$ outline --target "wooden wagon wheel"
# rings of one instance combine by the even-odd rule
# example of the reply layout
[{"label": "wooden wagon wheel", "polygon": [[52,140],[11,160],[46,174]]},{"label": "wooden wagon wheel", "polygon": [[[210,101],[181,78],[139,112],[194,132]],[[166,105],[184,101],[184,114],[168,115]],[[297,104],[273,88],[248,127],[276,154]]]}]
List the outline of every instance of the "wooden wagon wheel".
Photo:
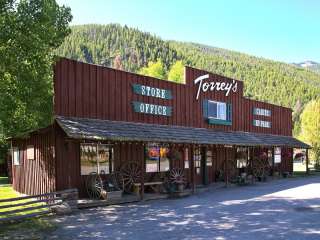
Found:
[{"label": "wooden wagon wheel", "polygon": [[103,182],[100,176],[100,175],[95,172],[91,172],[86,180],[86,189],[89,197],[93,199],[98,199],[100,198],[103,191]]},{"label": "wooden wagon wheel", "polygon": [[169,179],[171,183],[178,184],[185,184],[186,182],[186,180],[184,175],[184,171],[182,169],[178,168],[173,168],[175,169],[171,169],[169,173]]},{"label": "wooden wagon wheel", "polygon": [[265,162],[265,161],[261,160],[263,159],[256,158],[253,161],[252,172],[255,177],[264,177],[267,169],[268,167]]},{"label": "wooden wagon wheel", "polygon": [[120,174],[122,178],[123,184],[123,189],[124,191],[129,193],[132,192],[132,188],[134,183],[140,182],[141,178],[141,171],[139,165],[135,162],[128,162],[122,166],[120,170]]}]

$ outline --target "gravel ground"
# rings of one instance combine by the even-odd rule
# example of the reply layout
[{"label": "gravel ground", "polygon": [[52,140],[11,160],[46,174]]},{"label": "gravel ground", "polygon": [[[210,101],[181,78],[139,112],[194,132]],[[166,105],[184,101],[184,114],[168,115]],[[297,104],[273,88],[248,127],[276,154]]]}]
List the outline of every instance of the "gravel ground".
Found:
[{"label": "gravel ground", "polygon": [[174,239],[243,239],[247,240],[254,239],[320,239],[320,177],[299,178],[276,180],[265,183],[260,183],[253,186],[221,188],[198,194],[182,199],[170,199],[150,201],[133,204],[105,207],[83,210],[74,215],[56,218],[55,220],[58,224],[58,229],[51,234],[47,239],[135,239],[139,240]]}]

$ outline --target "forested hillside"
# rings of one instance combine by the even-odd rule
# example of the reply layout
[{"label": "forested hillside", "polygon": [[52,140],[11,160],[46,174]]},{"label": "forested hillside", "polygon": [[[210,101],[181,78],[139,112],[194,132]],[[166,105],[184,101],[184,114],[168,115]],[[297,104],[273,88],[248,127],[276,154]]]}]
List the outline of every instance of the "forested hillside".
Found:
[{"label": "forested hillside", "polygon": [[57,55],[63,56],[91,63],[114,67],[125,70],[135,72],[145,66],[151,61],[156,62],[159,58],[163,63],[166,72],[169,70],[170,66],[178,60],[182,60],[184,64],[207,70],[216,73],[241,80],[245,81],[245,95],[251,98],[290,107],[294,109],[295,132],[297,134],[299,130],[299,116],[305,104],[320,95],[320,75],[307,69],[299,68],[292,65],[259,58],[236,52],[198,44],[172,41],[165,41],[156,36],[138,30],[115,24],[107,25],[90,25],[76,26],[72,27],[72,32],[66,39],[64,43],[57,51]]}]

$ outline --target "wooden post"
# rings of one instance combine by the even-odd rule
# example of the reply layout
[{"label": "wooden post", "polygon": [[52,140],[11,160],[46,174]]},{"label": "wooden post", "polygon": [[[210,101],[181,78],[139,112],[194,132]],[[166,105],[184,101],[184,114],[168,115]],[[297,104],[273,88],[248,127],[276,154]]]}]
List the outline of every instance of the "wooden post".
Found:
[{"label": "wooden post", "polygon": [[306,174],[310,175],[309,174],[309,166],[308,168],[309,163],[308,150],[307,148],[306,151]]},{"label": "wooden post", "polygon": [[251,183],[252,185],[255,181],[255,176],[252,170],[253,168],[254,153],[254,147],[249,148],[251,149],[250,152],[249,156],[250,158],[250,166],[252,173],[252,179]]},{"label": "wooden post", "polygon": [[275,169],[274,170],[275,166],[275,162],[274,155],[275,157],[274,151],[274,147],[272,147],[272,179],[274,179],[274,175]]},{"label": "wooden post", "polygon": [[192,144],[190,148],[191,155],[190,160],[190,164],[191,178],[192,184],[191,182],[192,186],[192,193],[195,193],[195,175],[194,160],[194,147]]},{"label": "wooden post", "polygon": [[228,148],[224,147],[225,151],[225,186],[228,187],[229,179],[229,173],[228,160],[227,153],[227,149]]},{"label": "wooden post", "polygon": [[140,194],[140,199],[143,200],[144,196],[144,183],[145,167],[146,151],[145,145],[143,142],[143,158],[141,160],[141,183],[140,181],[141,185]]}]

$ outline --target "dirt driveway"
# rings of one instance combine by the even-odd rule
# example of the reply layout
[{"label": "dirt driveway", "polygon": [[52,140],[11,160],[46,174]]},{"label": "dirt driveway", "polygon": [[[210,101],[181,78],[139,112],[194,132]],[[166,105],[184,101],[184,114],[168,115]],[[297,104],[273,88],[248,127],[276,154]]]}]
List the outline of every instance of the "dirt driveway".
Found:
[{"label": "dirt driveway", "polygon": [[59,226],[57,230],[49,235],[48,239],[125,239],[150,240],[189,239],[275,239],[320,239],[320,177],[309,177],[307,178],[284,179],[258,184],[253,186],[222,188],[180,199],[170,200],[159,200],[118,206],[104,207],[80,211],[77,215],[60,217],[55,220]]}]

